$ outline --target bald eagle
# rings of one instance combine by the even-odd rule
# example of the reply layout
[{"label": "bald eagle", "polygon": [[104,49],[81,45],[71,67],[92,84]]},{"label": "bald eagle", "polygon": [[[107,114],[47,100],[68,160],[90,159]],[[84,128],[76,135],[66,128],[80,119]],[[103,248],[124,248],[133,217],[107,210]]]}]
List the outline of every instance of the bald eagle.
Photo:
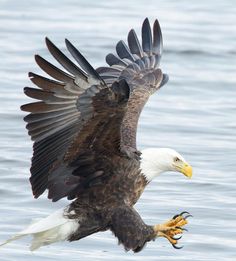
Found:
[{"label": "bald eagle", "polygon": [[134,207],[147,185],[159,174],[166,171],[178,171],[190,178],[192,174],[192,168],[179,153],[171,149],[165,148],[148,148],[140,152],[136,146],[136,133],[139,116],[148,98],[168,81],[168,76],[162,72],[159,66],[163,47],[161,31],[158,20],[154,22],[152,31],[148,18],[142,24],[142,38],[141,45],[133,28],[128,34],[128,45],[123,41],[119,41],[116,46],[116,54],[109,53],[105,58],[109,66],[94,69],[86,59],[70,41],[65,40],[66,46],[75,61],[70,59],[46,37],[46,44],[50,53],[65,70],[60,69],[37,54],[35,59],[40,68],[52,78],[48,78],[29,72],[30,79],[38,88],[25,87],[24,91],[26,95],[39,101],[23,105],[21,109],[29,113],[24,119],[27,123],[28,132],[34,142],[30,181],[34,197],[37,198],[47,190],[49,199],[57,201],[65,197],[72,202],[64,208],[33,224],[4,243],[6,243],[27,235],[33,235],[31,250],[62,240],[75,241],[100,231],[111,230],[126,250],[141,251],[146,243],[159,237],[165,237],[175,248],[179,248],[177,235],[185,232],[183,227],[187,222],[188,212],[182,212],[163,224],[146,225]]}]

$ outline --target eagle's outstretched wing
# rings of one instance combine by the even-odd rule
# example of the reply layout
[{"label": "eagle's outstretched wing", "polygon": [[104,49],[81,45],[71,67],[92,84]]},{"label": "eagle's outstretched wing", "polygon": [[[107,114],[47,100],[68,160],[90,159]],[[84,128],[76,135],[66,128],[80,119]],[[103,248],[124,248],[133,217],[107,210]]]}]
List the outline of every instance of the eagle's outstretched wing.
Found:
[{"label": "eagle's outstretched wing", "polygon": [[70,74],[60,70],[36,54],[36,62],[44,71],[57,80],[53,80],[31,73],[29,75],[32,82],[37,85],[40,89],[26,87],[24,90],[26,95],[41,101],[28,104],[22,106],[21,109],[31,113],[24,118],[27,123],[27,127],[29,134],[34,142],[34,152],[32,160],[31,175],[30,179],[34,196],[38,197],[47,189],[49,189],[49,197],[54,201],[66,196],[70,198],[76,197],[76,192],[81,186],[85,186],[94,179],[103,175],[102,171],[95,168],[96,156],[104,150],[109,151],[109,153],[118,153],[120,141],[120,127],[126,110],[126,106],[129,96],[129,87],[125,80],[118,81],[114,81],[111,87],[107,86],[97,73],[73,45],[68,41],[66,41],[68,49],[80,65],[83,70],[78,67],[73,63],[48,39],[45,39],[49,50],[56,59]]},{"label": "eagle's outstretched wing", "polygon": [[136,149],[136,135],[138,120],[141,112],[150,95],[152,94],[161,87],[168,81],[168,74],[163,74],[159,68],[160,59],[161,59],[163,45],[161,29],[158,20],[155,20],[153,27],[153,34],[150,25],[149,20],[146,18],[143,23],[142,28],[142,43],[141,45],[134,30],[130,30],[128,37],[128,47],[123,41],[119,41],[116,46],[117,56],[111,53],[106,56],[106,60],[110,67],[101,67],[96,70],[99,74],[108,85],[113,83],[116,80],[125,79],[131,88],[131,95],[128,104],[128,108],[122,124],[122,142],[124,146]]},{"label": "eagle's outstretched wing", "polygon": [[53,80],[33,73],[29,73],[30,80],[40,89],[25,87],[25,95],[40,101],[21,106],[23,110],[31,113],[25,117],[29,134],[34,142],[32,163],[30,180],[34,196],[38,198],[47,188],[49,192],[48,197],[54,201],[64,197],[75,198],[82,189],[93,186],[95,184],[101,184],[105,176],[114,173],[107,171],[110,167],[107,158],[119,154],[136,157],[136,129],[139,115],[149,96],[167,81],[167,76],[163,74],[158,67],[162,48],[162,39],[159,25],[156,20],[153,29],[153,41],[149,21],[145,19],[142,30],[142,48],[133,29],[128,35],[129,49],[121,40],[117,45],[118,56],[108,55],[107,60],[111,67],[105,67],[95,70],[72,44],[66,39],[66,47],[80,66],[76,65],[46,37],[46,43],[50,52],[54,57],[64,68],[67,72],[61,70],[38,55],[35,56],[36,62]]}]

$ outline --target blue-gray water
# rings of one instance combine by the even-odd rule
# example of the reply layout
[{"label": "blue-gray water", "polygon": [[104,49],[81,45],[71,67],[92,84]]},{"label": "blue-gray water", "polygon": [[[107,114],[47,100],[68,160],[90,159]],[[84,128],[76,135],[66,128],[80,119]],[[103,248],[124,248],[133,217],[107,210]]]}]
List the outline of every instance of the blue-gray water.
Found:
[{"label": "blue-gray water", "polygon": [[44,37],[48,36],[60,47],[64,49],[64,37],[68,38],[78,46],[94,66],[105,65],[104,58],[107,53],[113,51],[116,43],[119,39],[125,39],[129,29],[133,27],[139,32],[143,20],[147,15],[152,22],[157,16],[162,26],[164,41],[164,52],[161,68],[170,75],[170,82],[149,100],[140,120],[138,138],[139,148],[150,147],[170,147],[179,151],[194,167],[193,180],[188,180],[181,174],[167,173],[158,178],[148,187],[137,205],[137,209],[147,223],[152,224],[162,222],[184,209],[195,215],[188,226],[189,232],[184,235],[180,244],[185,245],[182,250],[174,250],[164,238],[151,243],[139,254],[125,253],[122,247],[117,245],[117,240],[108,232],[96,234],[78,242],[70,243],[64,242],[45,247],[34,253],[28,250],[29,238],[14,242],[0,249],[0,261],[83,260],[178,260],[182,261],[186,260],[221,260],[234,261],[236,256],[236,131],[236,15],[236,4],[234,0],[176,1],[171,0],[101,1],[72,0],[52,1],[0,0],[0,148],[0,242],[22,229],[34,218],[42,217],[67,203],[66,199],[54,204],[47,200],[45,195],[37,200],[33,199],[28,179],[32,144],[27,135],[22,118],[24,114],[19,109],[20,105],[29,101],[22,92],[23,87],[31,84],[27,77],[27,71],[41,72],[34,63],[33,54],[38,53],[51,60],[44,43]]}]

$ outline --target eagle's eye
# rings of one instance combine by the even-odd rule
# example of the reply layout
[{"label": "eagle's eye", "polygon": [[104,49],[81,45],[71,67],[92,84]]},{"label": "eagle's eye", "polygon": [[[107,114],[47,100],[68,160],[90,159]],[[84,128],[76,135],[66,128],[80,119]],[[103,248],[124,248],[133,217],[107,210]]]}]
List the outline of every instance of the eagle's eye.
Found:
[{"label": "eagle's eye", "polygon": [[177,157],[175,157],[174,160],[174,162],[179,162],[181,160]]}]

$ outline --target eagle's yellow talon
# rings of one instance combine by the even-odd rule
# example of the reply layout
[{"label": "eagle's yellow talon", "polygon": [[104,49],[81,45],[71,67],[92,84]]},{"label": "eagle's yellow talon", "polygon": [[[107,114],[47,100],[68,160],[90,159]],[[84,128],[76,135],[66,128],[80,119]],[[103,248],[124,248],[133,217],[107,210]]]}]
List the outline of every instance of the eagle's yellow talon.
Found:
[{"label": "eagle's yellow talon", "polygon": [[184,230],[180,229],[174,229],[176,230],[171,230],[170,233],[171,236],[174,236],[178,234],[182,234],[182,231]]},{"label": "eagle's yellow talon", "polygon": [[[189,222],[186,219],[186,217],[191,216],[188,212],[183,212],[179,215],[177,215],[173,217],[174,218],[168,221],[163,224],[155,225],[153,228],[155,232],[157,237],[165,237],[175,248],[179,248],[181,247],[176,247],[176,245],[178,242],[178,240],[183,236],[177,237],[179,238],[174,238],[174,236],[179,234],[183,234],[184,231],[188,231],[184,228],[181,228]],[[183,215],[183,214],[188,214],[185,218]]]}]

